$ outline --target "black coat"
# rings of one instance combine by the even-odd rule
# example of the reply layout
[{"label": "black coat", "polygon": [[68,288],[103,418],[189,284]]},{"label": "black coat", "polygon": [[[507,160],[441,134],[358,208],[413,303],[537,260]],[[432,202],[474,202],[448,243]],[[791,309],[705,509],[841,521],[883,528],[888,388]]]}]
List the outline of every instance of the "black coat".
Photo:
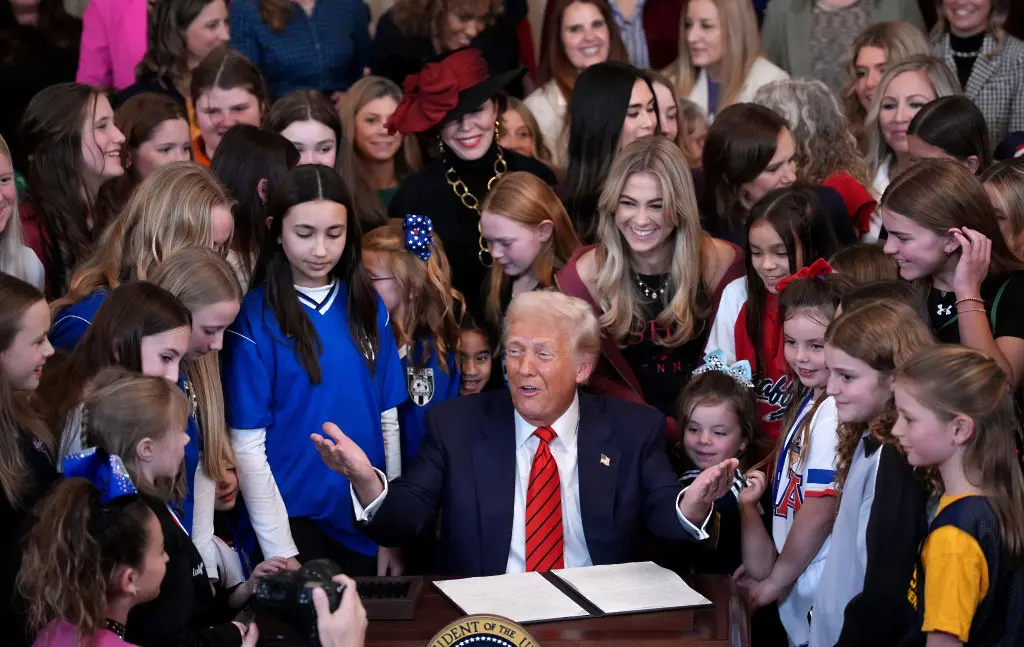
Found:
[{"label": "black coat", "polygon": [[180,525],[164,502],[145,498],[146,502],[157,517],[163,530],[165,550],[168,556],[166,572],[158,597],[151,601],[135,607],[129,612],[126,640],[141,647],[237,647],[241,645],[241,632],[230,622],[234,612],[228,608],[226,595],[216,595],[201,558],[190,537]]},{"label": "black coat", "polygon": [[[479,247],[479,214],[463,205],[445,179],[445,172],[448,167],[444,159],[429,164],[420,171],[404,180],[389,205],[389,217],[401,219],[410,214],[424,215],[431,218],[435,232],[441,241],[452,270],[453,284],[465,297],[469,313],[478,321],[483,322],[484,299],[483,292],[490,269],[482,265],[478,257]],[[458,175],[468,186],[471,193],[481,201],[486,194],[488,181],[493,177],[497,149],[496,145],[482,158],[471,163],[449,155]],[[522,171],[533,173],[551,185],[555,183],[554,173],[541,162],[503,149],[509,172]]]},{"label": "black coat", "polygon": [[39,439],[29,433],[22,433],[19,439],[19,446],[28,470],[27,479],[19,507],[12,506],[4,494],[0,491],[0,598],[0,625],[4,630],[2,644],[11,647],[28,646],[33,642],[26,632],[27,617],[24,600],[16,592],[16,578],[21,565],[24,541],[36,519],[32,509],[47,493],[58,477],[49,453]]},{"label": "black coat", "polygon": [[[393,9],[389,9],[378,21],[371,47],[371,69],[373,74],[390,79],[401,86],[408,75],[418,73],[426,63],[439,58],[430,38],[404,34],[393,21]],[[505,13],[473,39],[471,46],[479,49],[487,62],[490,74],[494,75],[518,68],[520,64],[517,34],[518,16]],[[518,81],[506,89],[513,96],[521,97],[523,93],[522,82]]]},{"label": "black coat", "polygon": [[[383,546],[395,546],[421,535],[441,514],[437,572],[447,575],[482,576],[505,573],[513,535],[517,439],[514,407],[508,389],[451,399],[429,409],[425,418],[426,434],[418,454],[401,477],[389,483],[388,493],[364,530]],[[672,470],[665,449],[665,417],[655,409],[622,400],[580,393],[577,444],[579,505],[587,551],[594,565],[647,560],[647,533],[686,551],[697,541],[678,519],[677,498],[682,489]]]}]

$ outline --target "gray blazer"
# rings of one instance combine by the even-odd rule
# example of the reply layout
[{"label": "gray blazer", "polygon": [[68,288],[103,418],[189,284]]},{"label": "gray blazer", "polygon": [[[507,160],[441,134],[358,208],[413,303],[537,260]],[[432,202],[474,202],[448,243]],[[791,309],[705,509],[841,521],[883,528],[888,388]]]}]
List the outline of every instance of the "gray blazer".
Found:
[{"label": "gray blazer", "polygon": [[[986,35],[982,48],[982,55],[976,60],[964,92],[980,109],[986,120],[990,138],[990,145],[994,148],[1011,132],[1024,131],[1024,41],[1009,35],[1000,54],[990,57],[985,55],[995,49],[995,42],[991,35]],[[949,44],[949,37],[946,33],[934,46],[934,54],[946,63],[956,76],[956,66]]]},{"label": "gray blazer", "polygon": [[[767,7],[762,32],[762,48],[766,57],[794,77],[810,77],[812,73],[812,64],[809,44],[813,22],[813,0],[771,0]],[[917,0],[860,0],[873,3],[871,24],[896,20],[905,20],[925,30],[925,25]],[[851,41],[859,34],[850,34]]]}]

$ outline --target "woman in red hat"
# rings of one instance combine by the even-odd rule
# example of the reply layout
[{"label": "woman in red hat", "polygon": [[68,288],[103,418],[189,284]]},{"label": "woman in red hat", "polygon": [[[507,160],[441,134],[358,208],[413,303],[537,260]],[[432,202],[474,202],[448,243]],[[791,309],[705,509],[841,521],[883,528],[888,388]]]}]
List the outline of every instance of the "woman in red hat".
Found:
[{"label": "woman in red hat", "polygon": [[490,76],[486,63],[478,49],[469,48],[456,51],[437,61],[426,65],[419,74],[408,76],[403,84],[404,98],[387,124],[388,129],[406,134],[425,133],[438,139],[441,151],[439,158],[405,180],[389,205],[389,216],[397,219],[414,213],[430,217],[451,264],[454,286],[465,296],[468,311],[479,320],[483,320],[483,289],[492,260],[480,230],[479,205],[498,178],[509,172],[524,171],[535,174],[550,184],[556,182],[553,172],[539,161],[499,147],[497,131],[505,100],[499,94],[507,85],[521,78],[525,70],[521,69]]}]

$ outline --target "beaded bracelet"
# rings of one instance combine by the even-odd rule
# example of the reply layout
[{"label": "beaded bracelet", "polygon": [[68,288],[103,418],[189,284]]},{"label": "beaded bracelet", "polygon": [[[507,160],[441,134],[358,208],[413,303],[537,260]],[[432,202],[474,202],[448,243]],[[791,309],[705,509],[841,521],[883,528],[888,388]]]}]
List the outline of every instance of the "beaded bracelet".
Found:
[{"label": "beaded bracelet", "polygon": [[960,303],[972,301],[984,304],[984,300],[980,298],[968,297],[969,298],[964,298],[956,300],[954,304],[955,306],[960,304]]}]

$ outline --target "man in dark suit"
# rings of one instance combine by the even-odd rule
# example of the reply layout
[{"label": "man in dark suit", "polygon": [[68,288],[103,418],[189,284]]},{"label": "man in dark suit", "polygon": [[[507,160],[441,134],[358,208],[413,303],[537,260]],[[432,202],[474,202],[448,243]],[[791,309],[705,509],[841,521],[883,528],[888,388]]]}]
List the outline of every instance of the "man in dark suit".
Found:
[{"label": "man in dark suit", "polygon": [[738,462],[732,458],[706,471],[683,492],[665,455],[665,418],[658,411],[633,403],[578,393],[578,387],[588,379],[599,350],[600,327],[589,306],[579,299],[548,291],[518,294],[508,309],[504,341],[509,389],[460,398],[433,406],[426,418],[427,433],[417,456],[400,477],[390,483],[371,466],[361,449],[331,423],[324,424],[325,436],[312,435],[325,462],[350,480],[355,511],[366,532],[383,546],[398,546],[420,535],[443,512],[437,571],[443,574],[474,576],[644,560],[645,530],[661,539],[683,543],[707,538],[703,528],[711,514],[712,503],[730,488]]}]

